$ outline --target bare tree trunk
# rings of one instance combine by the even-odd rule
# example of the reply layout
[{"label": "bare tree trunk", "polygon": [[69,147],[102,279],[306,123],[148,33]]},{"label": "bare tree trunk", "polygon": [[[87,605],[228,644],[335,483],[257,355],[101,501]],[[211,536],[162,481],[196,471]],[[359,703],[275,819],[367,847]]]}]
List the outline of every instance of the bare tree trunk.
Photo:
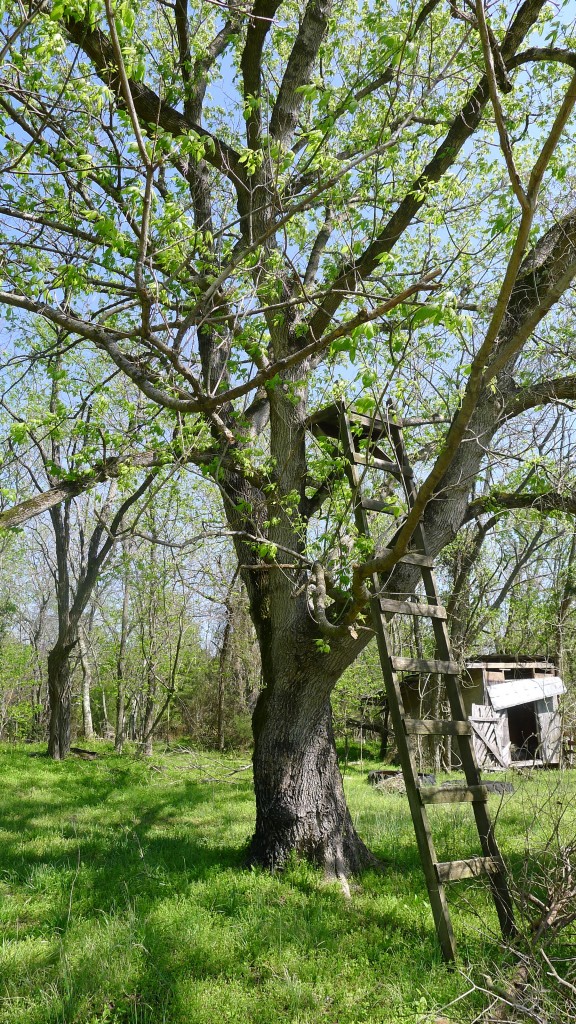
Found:
[{"label": "bare tree trunk", "polygon": [[574,599],[574,586],[573,573],[576,560],[576,527],[573,527],[570,549],[567,562],[564,568],[564,584],[561,597],[556,626],[555,647],[555,660],[561,679],[569,675],[569,661],[564,637],[566,621]]},{"label": "bare tree trunk", "polygon": [[137,705],[138,703],[136,695],[129,702],[128,722],[127,731],[127,736],[130,741],[135,741],[137,738]]},{"label": "bare tree trunk", "polygon": [[156,715],[156,692],[157,686],[153,668],[151,665],[148,672],[147,689],[145,701],[144,712],[141,729],[141,738],[139,748],[139,753],[144,756],[152,756],[153,750],[153,737],[155,725],[157,724]]},{"label": "bare tree trunk", "polygon": [[101,686],[102,717],[102,732],[106,739],[110,737],[112,730],[111,724],[108,716],[106,695],[104,686]]},{"label": "bare tree trunk", "polygon": [[91,704],[91,688],[92,680],[85,631],[81,626],[78,633],[78,644],[82,673],[82,686],[81,690],[83,721],[83,734],[86,740],[93,740],[94,734]]},{"label": "bare tree trunk", "polygon": [[224,715],[226,674],[229,651],[229,644],[231,632],[231,610],[228,604],[226,606],[226,620],[219,659],[218,672],[217,713],[217,748],[220,752],[224,750]]},{"label": "bare tree trunk", "polygon": [[60,760],[66,757],[70,751],[71,739],[71,690],[72,682],[71,678],[70,653],[73,645],[63,647],[58,642],[48,655],[48,684],[50,708],[48,755],[55,760]]},{"label": "bare tree trunk", "polygon": [[155,712],[155,702],[153,698],[148,696],[145,707],[144,717],[142,725],[141,740],[139,748],[139,753],[144,756],[152,756],[153,752],[153,731]]},{"label": "bare tree trunk", "polygon": [[[48,658],[50,717],[48,754],[56,760],[66,756],[70,747],[71,697],[71,670],[69,662],[70,655],[77,642],[81,617],[98,581],[99,574],[112,549],[117,531],[126,512],[151,484],[154,475],[149,475],[135,491],[125,499],[111,520],[109,530],[102,543],[102,539],[105,534],[103,517],[98,522],[86,547],[82,530],[80,534],[80,546],[82,554],[82,562],[74,594],[72,592],[69,567],[70,549],[70,502],[52,509],[50,515],[54,531],[57,566],[56,592],[58,611],[58,639]],[[116,483],[112,480],[102,511],[103,515],[108,512],[116,491]],[[104,691],[102,690],[104,725],[109,730]]]},{"label": "bare tree trunk", "polygon": [[116,707],[115,740],[115,753],[122,753],[125,738],[126,718],[125,674],[126,664],[126,652],[129,622],[130,594],[130,588],[128,575],[127,556],[129,552],[127,543],[125,543],[123,552],[124,560],[124,584],[120,641],[117,662],[117,684]]}]

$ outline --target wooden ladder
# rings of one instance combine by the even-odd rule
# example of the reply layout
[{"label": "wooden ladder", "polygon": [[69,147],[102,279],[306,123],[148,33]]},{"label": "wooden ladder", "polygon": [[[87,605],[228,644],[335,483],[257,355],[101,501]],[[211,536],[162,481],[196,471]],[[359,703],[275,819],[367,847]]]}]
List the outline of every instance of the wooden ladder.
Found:
[{"label": "wooden ladder", "polygon": [[[503,861],[495,837],[487,805],[488,792],[481,779],[472,744],[472,730],[464,708],[459,679],[459,669],[452,657],[446,621],[447,615],[439,600],[432,557],[428,554],[424,530],[421,524],[415,531],[411,549],[400,561],[416,568],[423,584],[426,601],[394,600],[380,596],[381,584],[376,574],[370,581],[372,614],[390,714],[418,846],[441,950],[445,961],[455,960],[456,948],[445,890],[445,883],[478,876],[488,877],[503,936],[514,935],[513,910]],[[408,509],[412,507],[417,492],[412,471],[407,459],[400,422],[394,420],[392,411],[386,420],[360,415],[337,403],[314,415],[309,423],[312,432],[341,440],[347,462],[346,470],[352,489],[356,526],[361,536],[370,537],[368,512],[386,512],[387,502],[363,497],[360,465],[389,474],[404,485]],[[439,861],[436,854],[426,805],[454,802],[471,803],[482,855],[459,860]],[[446,788],[421,784],[415,762],[417,738],[424,736],[449,736],[457,739],[466,784]],[[450,719],[415,719],[405,715],[398,673],[421,675],[435,674],[443,679],[451,714]],[[431,620],[435,645],[435,659],[407,658],[394,655],[387,624],[393,615],[427,617]],[[392,456],[384,449],[391,446]]]}]

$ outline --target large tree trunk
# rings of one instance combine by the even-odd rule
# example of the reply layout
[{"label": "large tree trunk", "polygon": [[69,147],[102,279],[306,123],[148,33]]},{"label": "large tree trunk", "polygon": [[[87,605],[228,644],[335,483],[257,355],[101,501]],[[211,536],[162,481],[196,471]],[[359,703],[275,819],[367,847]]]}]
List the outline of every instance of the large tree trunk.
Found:
[{"label": "large tree trunk", "polygon": [[69,754],[71,742],[71,692],[72,682],[71,677],[70,654],[73,645],[62,646],[57,643],[48,655],[48,684],[50,711],[48,755],[55,760],[61,760]]},{"label": "large tree trunk", "polygon": [[270,868],[282,867],[292,851],[322,866],[329,877],[344,879],[350,874],[378,863],[356,833],[346,803],[333,735],[330,704],[328,700],[310,716],[299,714],[296,722],[290,720],[282,701],[271,700],[264,690],[254,713],[254,769],[256,804],[256,825],[249,852],[249,861]]},{"label": "large tree trunk", "polygon": [[[294,402],[294,395],[277,388],[270,401],[271,454],[277,465],[277,488],[268,496],[258,494],[242,479],[230,473],[226,480],[226,509],[231,527],[238,532],[234,541],[250,603],[250,612],[261,654],[264,689],[258,699],[253,718],[254,751],[253,758],[256,805],[256,823],[247,861],[269,868],[281,868],[292,853],[322,866],[328,876],[346,880],[346,876],[378,863],[356,833],[346,803],[333,735],[330,694],[340,675],[370,639],[366,630],[358,640],[348,634],[331,642],[329,652],[322,653],[318,644],[321,634],[310,613],[308,596],[301,586],[301,566],[296,558],[293,571],[285,572],[259,565],[254,573],[247,567],[259,557],[239,535],[241,530],[253,535],[263,530],[283,554],[303,550],[303,537],[278,495],[304,492],[306,481],[305,440],[305,405]],[[254,511],[254,521],[246,522],[237,510],[248,504]],[[261,521],[268,517],[272,520],[270,526]],[[282,338],[278,339],[278,351],[282,350]]]}]

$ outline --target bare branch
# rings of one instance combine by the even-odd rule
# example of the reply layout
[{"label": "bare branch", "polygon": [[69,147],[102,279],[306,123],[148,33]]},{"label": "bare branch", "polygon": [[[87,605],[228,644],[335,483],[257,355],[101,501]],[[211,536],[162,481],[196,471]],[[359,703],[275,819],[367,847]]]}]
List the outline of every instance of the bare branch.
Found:
[{"label": "bare branch", "polygon": [[[439,181],[453,164],[462,148],[478,127],[489,95],[487,80],[485,76],[475,88],[460,113],[454,120],[444,140],[418,177],[412,184],[393,215],[361,255],[336,278],[322,303],[310,320],[311,332],[318,337],[326,328],[346,295],[356,288],[359,281],[364,280],[379,266],[380,257],[392,250],[426,200],[430,184]],[[501,46],[501,51],[505,62],[512,56],[536,20],[545,0],[525,0],[516,15]]]},{"label": "bare branch", "polygon": [[493,51],[484,9],[484,0],[476,0],[476,14],[483,51],[489,91],[498,131],[501,149],[503,153],[512,187],[522,209],[528,209],[529,201],[516,168],[510,140],[506,127],[498,90]]},{"label": "bare branch", "polygon": [[332,214],[329,207],[326,211],[324,223],[319,231],[317,236],[313,244],[303,280],[303,287],[307,288],[314,282],[319,267],[322,254],[330,237],[332,230]]},{"label": "bare branch", "polygon": [[245,44],[241,59],[241,67],[243,78],[243,92],[245,101],[255,100],[250,106],[247,117],[247,137],[248,145],[254,149],[258,147],[260,139],[262,119],[260,105],[261,89],[262,53],[266,38],[270,30],[273,18],[283,0],[255,0],[253,10],[249,22]]},{"label": "bare branch", "polygon": [[[242,191],[244,184],[244,173],[239,161],[239,156],[233,148],[197,123],[193,122],[163,100],[146,85],[133,79],[128,79],[129,90],[135,112],[142,123],[159,127],[176,139],[194,133],[206,141],[205,160],[233,182]],[[116,65],[113,47],[103,32],[97,28],[92,29],[85,22],[66,19],[64,26],[69,36],[91,60],[99,76],[113,91],[119,100],[123,98],[120,74]]]},{"label": "bare branch", "polygon": [[136,469],[160,468],[170,464],[179,465],[191,464],[200,466],[210,464],[217,455],[222,466],[238,472],[243,471],[230,456],[221,455],[214,447],[204,450],[190,450],[183,456],[175,452],[172,457],[166,450],[159,452],[129,453],[121,456],[115,456],[95,465],[89,470],[59,484],[12,507],[0,512],[0,529],[17,527],[63,502],[79,495],[108,480],[117,478],[129,468]]},{"label": "bare branch", "polygon": [[[118,343],[123,336],[120,332],[109,331],[98,324],[90,323],[64,311],[18,294],[0,291],[0,302],[35,313],[72,333],[86,338],[108,353],[113,362],[135,383],[144,394],[161,406],[185,413],[202,412],[209,414],[236,399],[252,392],[284,371],[329,348],[333,341],[348,334],[354,329],[380,317],[403,302],[418,291],[437,287],[431,283],[440,272],[436,270],[425,275],[416,283],[371,310],[362,310],[348,321],[318,340],[314,340],[299,350],[270,364],[258,372],[246,383],[212,396],[203,396],[199,385],[195,387],[196,397],[177,397],[165,390],[160,390],[151,380],[150,372],[123,352]],[[181,389],[180,395],[187,395]]]},{"label": "bare branch", "polygon": [[569,402],[576,401],[576,375],[540,381],[529,387],[518,389],[511,395],[507,402],[502,416],[502,420],[518,416],[524,412],[536,407],[557,402]]}]

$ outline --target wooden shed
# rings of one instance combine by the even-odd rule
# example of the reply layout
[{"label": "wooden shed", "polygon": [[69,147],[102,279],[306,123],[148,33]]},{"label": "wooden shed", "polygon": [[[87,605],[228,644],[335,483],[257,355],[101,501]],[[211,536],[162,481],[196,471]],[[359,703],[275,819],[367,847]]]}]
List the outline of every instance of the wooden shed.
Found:
[{"label": "wooden shed", "polygon": [[474,731],[474,747],[480,767],[487,769],[501,769],[510,766],[551,766],[560,764],[562,749],[562,722],[559,699],[566,690],[554,663],[545,657],[514,656],[494,654],[468,660],[463,678],[463,698]]}]

